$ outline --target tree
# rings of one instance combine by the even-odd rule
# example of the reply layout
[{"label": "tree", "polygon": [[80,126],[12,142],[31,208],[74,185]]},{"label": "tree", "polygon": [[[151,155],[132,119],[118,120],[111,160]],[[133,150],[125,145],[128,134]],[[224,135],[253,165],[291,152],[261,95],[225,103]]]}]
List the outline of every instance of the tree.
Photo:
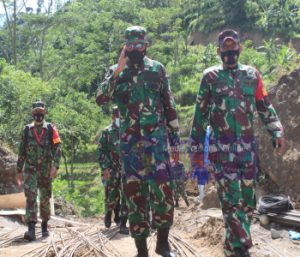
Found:
[{"label": "tree", "polygon": [[208,33],[219,27],[223,26],[225,22],[224,18],[226,14],[222,8],[221,1],[217,0],[208,0],[198,1],[196,0],[191,3],[186,11],[186,16],[184,20],[185,26],[187,26],[188,30],[193,32],[194,31],[201,31],[205,33]]},{"label": "tree", "polygon": [[260,0],[259,4],[262,10],[262,14],[260,19],[257,23],[264,31],[272,36],[280,36],[288,40],[296,33],[294,32],[299,32],[300,22],[299,12],[300,8],[300,0],[295,1],[291,0],[279,0],[277,3]]},{"label": "tree", "polygon": [[16,70],[14,66],[8,65],[4,60],[0,60],[1,71],[0,78],[0,88],[1,92],[0,99],[0,116],[1,120],[0,125],[0,136],[1,142],[7,143],[12,149],[16,150],[20,137],[21,132],[25,124],[31,122],[31,108],[32,102],[41,99],[51,105],[51,100],[58,90],[53,86],[50,91],[49,86],[38,78],[33,78],[29,74],[19,70]]},{"label": "tree", "polygon": [[[1,0],[5,13],[6,21],[6,25],[8,32],[8,38],[9,42],[7,46],[10,46],[9,50],[2,46],[1,49],[3,53],[3,55],[7,61],[14,64],[15,66],[17,63],[17,44],[16,39],[17,35],[16,31],[17,13],[17,7],[16,0],[13,0],[12,4],[11,3],[7,3],[6,0]],[[10,13],[11,5],[12,5],[12,13]]]},{"label": "tree", "polygon": [[70,174],[69,179],[71,188],[74,188],[74,175],[73,177],[74,166],[78,153],[84,149],[90,144],[94,143],[93,137],[101,125],[103,126],[108,124],[109,120],[105,118],[93,101],[87,100],[85,93],[81,93],[71,90],[65,97],[57,97],[53,107],[49,111],[49,119],[53,121],[57,127],[61,137],[64,155],[67,161],[70,165]]},{"label": "tree", "polygon": [[234,26],[238,26],[244,23],[244,24],[247,23],[247,16],[245,11],[245,7],[247,0],[224,0],[220,1],[223,11],[225,23],[228,25]]}]

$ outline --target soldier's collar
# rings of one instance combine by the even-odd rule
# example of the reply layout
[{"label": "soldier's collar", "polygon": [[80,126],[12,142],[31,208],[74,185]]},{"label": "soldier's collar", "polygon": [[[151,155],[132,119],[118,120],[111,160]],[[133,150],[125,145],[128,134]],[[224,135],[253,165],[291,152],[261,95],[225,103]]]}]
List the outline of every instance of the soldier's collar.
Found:
[{"label": "soldier's collar", "polygon": [[[143,70],[145,65],[145,62],[141,63],[141,65],[136,64],[132,64],[128,58],[128,60],[126,64],[125,68],[139,70]],[[144,59],[146,58],[145,56]]]},{"label": "soldier's collar", "polygon": [[153,66],[153,60],[149,58],[146,56],[144,58],[144,64],[148,66]]},{"label": "soldier's collar", "polygon": [[[42,128],[48,129],[47,128],[47,122],[44,120],[43,119]],[[34,120],[30,125],[29,123],[29,126],[30,128],[35,126]]]},{"label": "soldier's collar", "polygon": [[149,58],[146,56],[144,58],[144,69],[147,70],[151,67],[155,66],[154,65],[153,60]]},{"label": "soldier's collar", "polygon": [[234,72],[235,71],[239,69],[241,69],[242,65],[239,63],[238,63],[236,68],[232,69],[225,67],[224,63],[223,65],[222,63],[223,69],[223,70],[232,71]]},{"label": "soldier's collar", "polygon": [[30,128],[34,127],[34,122],[33,122],[29,124],[28,125],[29,129]]},{"label": "soldier's collar", "polygon": [[47,129],[47,124],[45,120],[43,120],[43,124],[42,127],[46,129]]}]

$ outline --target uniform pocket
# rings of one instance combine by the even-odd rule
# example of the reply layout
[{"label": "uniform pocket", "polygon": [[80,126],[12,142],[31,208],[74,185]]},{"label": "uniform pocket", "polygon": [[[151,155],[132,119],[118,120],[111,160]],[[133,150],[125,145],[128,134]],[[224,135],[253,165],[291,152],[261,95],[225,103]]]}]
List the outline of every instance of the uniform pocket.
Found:
[{"label": "uniform pocket", "polygon": [[215,83],[213,86],[212,94],[216,105],[219,109],[224,110],[228,107],[228,102],[231,94],[231,90],[228,86],[223,83],[219,82],[220,83]]},{"label": "uniform pocket", "polygon": [[149,82],[145,82],[144,85],[144,94],[145,98],[144,105],[143,113],[145,112],[147,113],[145,117],[142,117],[142,119],[145,119],[145,124],[151,123],[155,122],[156,123],[159,117],[163,111],[163,107],[161,99],[161,84],[159,83]]},{"label": "uniform pocket", "polygon": [[246,112],[248,113],[252,113],[254,111],[255,99],[255,95],[254,88],[252,87],[246,87],[246,86],[242,88],[243,97],[243,101],[242,105],[243,105]]},{"label": "uniform pocket", "polygon": [[126,83],[123,83],[115,85],[115,94],[118,100],[119,101],[123,103],[121,104],[128,104],[130,100],[131,96],[132,89],[130,84]]},{"label": "uniform pocket", "polygon": [[151,96],[156,98],[156,97],[160,95],[161,87],[159,83],[147,82],[144,83],[145,96],[148,97],[146,96],[150,97]]}]

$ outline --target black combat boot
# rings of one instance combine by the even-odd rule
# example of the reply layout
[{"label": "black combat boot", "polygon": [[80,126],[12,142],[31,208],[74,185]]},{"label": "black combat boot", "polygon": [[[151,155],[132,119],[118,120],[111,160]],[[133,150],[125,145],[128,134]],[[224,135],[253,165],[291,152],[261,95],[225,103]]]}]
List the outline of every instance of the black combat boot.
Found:
[{"label": "black combat boot", "polygon": [[28,240],[29,241],[34,241],[36,240],[35,229],[35,222],[32,222],[28,223],[28,231],[26,231],[24,235],[24,239]]},{"label": "black combat boot", "polygon": [[185,202],[188,208],[189,204],[189,203],[187,198],[184,198],[184,199]]},{"label": "black combat boot", "polygon": [[247,248],[243,246],[235,248],[234,247],[235,257],[251,257],[249,252]]},{"label": "black combat boot", "polygon": [[109,228],[111,225],[111,218],[112,212],[111,211],[107,211],[105,215],[104,223],[106,228]]},{"label": "black combat boot", "polygon": [[127,220],[127,218],[121,218],[120,224],[120,228],[119,232],[120,234],[129,235],[129,230],[126,226]]},{"label": "black combat boot", "polygon": [[121,221],[120,218],[120,214],[119,216],[120,210],[120,204],[117,204],[117,205],[114,210],[114,217],[115,215],[114,219],[114,223],[115,222],[117,226],[119,226]]},{"label": "black combat boot", "polygon": [[169,230],[169,228],[159,228],[157,231],[157,243],[155,251],[158,254],[164,257],[176,257],[176,255],[173,251],[172,253],[171,251],[168,240]]},{"label": "black combat boot", "polygon": [[49,235],[48,227],[47,222],[48,221],[42,221],[41,225],[42,233],[42,237],[48,237]]},{"label": "black combat boot", "polygon": [[135,239],[135,243],[138,253],[136,257],[149,257],[148,253],[147,244],[146,238],[144,239],[138,239],[140,240]]},{"label": "black combat boot", "polygon": [[175,207],[178,208],[179,206],[179,204],[178,199],[175,199]]}]

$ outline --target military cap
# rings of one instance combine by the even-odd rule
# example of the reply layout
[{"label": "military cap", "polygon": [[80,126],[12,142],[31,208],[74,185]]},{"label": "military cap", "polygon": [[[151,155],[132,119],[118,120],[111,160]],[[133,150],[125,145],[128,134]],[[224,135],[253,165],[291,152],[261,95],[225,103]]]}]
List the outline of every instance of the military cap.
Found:
[{"label": "military cap", "polygon": [[226,29],[228,30],[223,30],[220,34],[219,32],[218,38],[218,42],[219,46],[223,46],[224,42],[228,39],[230,39],[237,43],[238,44],[240,43],[240,39],[238,33],[235,31],[231,29]]},{"label": "military cap", "polygon": [[45,106],[44,102],[43,102],[39,100],[40,101],[33,102],[32,105],[32,114],[40,113],[45,114],[46,112]]},{"label": "military cap", "polygon": [[140,26],[131,26],[125,30],[125,42],[126,44],[133,43],[148,43],[147,39],[146,38],[146,29]]}]

